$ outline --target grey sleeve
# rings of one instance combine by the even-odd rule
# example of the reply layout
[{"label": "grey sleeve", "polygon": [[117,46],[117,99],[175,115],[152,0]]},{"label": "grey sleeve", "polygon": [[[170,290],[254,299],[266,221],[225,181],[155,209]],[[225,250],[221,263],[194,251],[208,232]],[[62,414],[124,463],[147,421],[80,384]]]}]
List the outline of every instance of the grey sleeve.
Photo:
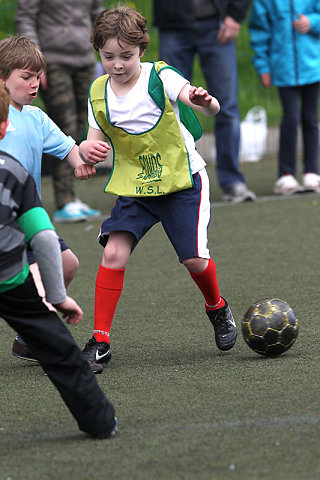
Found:
[{"label": "grey sleeve", "polygon": [[56,232],[48,229],[40,231],[31,239],[30,243],[41,274],[42,281],[46,294],[46,300],[54,305],[61,303],[66,299],[66,291],[64,283],[61,250]]}]

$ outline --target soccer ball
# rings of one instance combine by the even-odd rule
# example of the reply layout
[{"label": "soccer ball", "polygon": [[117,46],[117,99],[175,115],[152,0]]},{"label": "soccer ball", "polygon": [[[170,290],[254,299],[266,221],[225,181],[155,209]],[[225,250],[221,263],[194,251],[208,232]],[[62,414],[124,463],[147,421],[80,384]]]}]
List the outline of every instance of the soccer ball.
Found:
[{"label": "soccer ball", "polygon": [[261,355],[270,356],[276,356],[281,354],[290,348],[297,338],[299,326],[298,320],[294,311],[287,303],[279,299],[273,298],[271,299],[264,299],[251,305],[245,314],[241,326],[242,334],[247,345],[253,350]]}]

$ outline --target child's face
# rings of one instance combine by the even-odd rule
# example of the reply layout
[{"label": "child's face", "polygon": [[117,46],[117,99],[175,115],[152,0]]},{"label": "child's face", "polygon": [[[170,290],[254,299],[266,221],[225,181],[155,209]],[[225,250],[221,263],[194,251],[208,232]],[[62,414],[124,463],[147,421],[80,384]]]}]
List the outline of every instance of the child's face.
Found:
[{"label": "child's face", "polygon": [[102,64],[106,73],[109,74],[112,80],[119,83],[124,84],[131,80],[136,75],[140,72],[140,59],[142,55],[140,53],[140,48],[124,42],[119,42],[117,38],[112,38],[107,40],[104,46],[99,51]]},{"label": "child's face", "polygon": [[14,69],[8,78],[5,83],[10,92],[10,96],[11,98],[10,102],[13,106],[19,110],[21,110],[24,105],[29,105],[36,98],[39,87],[40,82],[40,78],[42,71],[38,72],[31,71],[27,68],[23,69]]}]

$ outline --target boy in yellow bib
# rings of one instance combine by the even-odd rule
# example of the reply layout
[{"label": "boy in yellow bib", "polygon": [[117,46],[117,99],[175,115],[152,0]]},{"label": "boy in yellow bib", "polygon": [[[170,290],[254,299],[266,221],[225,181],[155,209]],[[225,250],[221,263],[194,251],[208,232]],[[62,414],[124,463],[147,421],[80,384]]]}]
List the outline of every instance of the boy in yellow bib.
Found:
[{"label": "boy in yellow bib", "polygon": [[220,296],[215,266],[207,247],[207,230],[210,219],[209,182],[205,167],[205,162],[195,149],[195,140],[202,134],[192,108],[209,116],[216,115],[220,108],[217,100],[201,87],[195,88],[173,68],[162,62],[149,63],[140,61],[149,42],[145,17],[125,5],[101,13],[95,24],[91,40],[95,49],[99,52],[106,74],[95,81],[90,88],[88,137],[80,146],[80,155],[85,162],[92,165],[105,160],[111,145],[113,149],[113,168],[105,189],[107,193],[117,194],[118,198],[109,218],[102,223],[98,241],[105,247],[96,281],[94,330],[93,336],[85,346],[84,352],[93,369],[95,363],[106,364],[111,360],[110,339],[110,329],[116,307],[122,291],[126,264],[133,250],[140,240],[155,223],[161,222],[178,256],[203,294],[206,312],[214,328],[216,342],[219,349],[228,350],[234,346],[237,336],[237,329],[230,309],[225,299]]}]

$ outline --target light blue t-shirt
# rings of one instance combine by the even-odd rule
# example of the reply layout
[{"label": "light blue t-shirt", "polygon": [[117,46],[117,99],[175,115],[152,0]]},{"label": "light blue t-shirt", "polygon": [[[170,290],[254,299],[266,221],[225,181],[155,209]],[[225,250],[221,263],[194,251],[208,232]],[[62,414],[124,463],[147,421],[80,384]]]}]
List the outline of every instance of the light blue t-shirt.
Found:
[{"label": "light blue t-shirt", "polygon": [[42,154],[46,153],[62,159],[66,157],[76,142],[70,136],[66,136],[54,122],[49,118],[47,114],[37,107],[29,105],[23,106],[22,111],[19,111],[10,104],[9,113],[9,125],[5,137],[0,142],[0,150],[8,153],[19,161],[33,177],[37,186],[39,193],[41,192],[41,174]]}]

